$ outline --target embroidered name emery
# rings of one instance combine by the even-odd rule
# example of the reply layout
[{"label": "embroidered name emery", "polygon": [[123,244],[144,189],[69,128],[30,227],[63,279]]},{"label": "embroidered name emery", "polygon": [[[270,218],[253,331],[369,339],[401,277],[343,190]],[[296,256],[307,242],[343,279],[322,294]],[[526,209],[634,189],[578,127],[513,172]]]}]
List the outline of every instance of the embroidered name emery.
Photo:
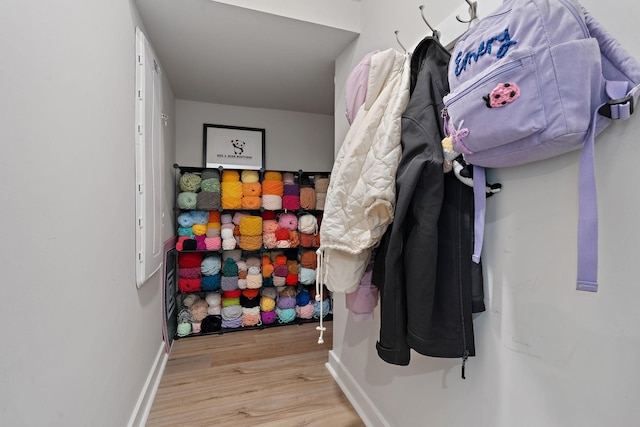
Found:
[{"label": "embroidered name emery", "polygon": [[518,42],[510,39],[508,28],[505,28],[503,33],[489,38],[489,39],[480,43],[477,51],[466,52],[463,57],[463,51],[458,52],[455,59],[455,75],[459,76],[462,71],[466,70],[467,66],[471,64],[472,60],[477,62],[478,58],[486,54],[492,54],[492,43],[497,42],[501,43],[496,53],[496,58],[502,58],[507,52],[510,46]]}]

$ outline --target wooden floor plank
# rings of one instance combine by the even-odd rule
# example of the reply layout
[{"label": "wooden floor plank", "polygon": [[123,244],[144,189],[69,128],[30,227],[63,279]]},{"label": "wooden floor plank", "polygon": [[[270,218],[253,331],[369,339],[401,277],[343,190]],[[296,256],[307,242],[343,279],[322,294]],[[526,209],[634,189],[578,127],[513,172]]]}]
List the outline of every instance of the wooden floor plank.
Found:
[{"label": "wooden floor plank", "polygon": [[251,330],[182,339],[175,341],[146,425],[152,427],[199,426],[324,426],[355,427],[364,425],[325,367],[332,338],[331,322],[327,322],[324,344],[318,345],[315,324],[292,325],[261,330]]}]

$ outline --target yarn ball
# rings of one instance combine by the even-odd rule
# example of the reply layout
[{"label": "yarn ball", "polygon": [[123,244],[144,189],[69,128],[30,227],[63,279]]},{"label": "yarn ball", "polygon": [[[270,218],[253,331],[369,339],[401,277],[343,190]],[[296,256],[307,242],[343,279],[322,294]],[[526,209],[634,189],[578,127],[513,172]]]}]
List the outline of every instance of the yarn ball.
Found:
[{"label": "yarn ball", "polygon": [[324,318],[330,311],[330,303],[329,299],[326,299],[321,302],[314,302],[314,313],[313,318],[318,319],[320,318],[320,308],[322,308],[322,317]]},{"label": "yarn ball", "polygon": [[201,179],[204,180],[213,178],[220,179],[220,174],[218,170],[216,169],[204,169],[201,174]]},{"label": "yarn ball", "polygon": [[215,192],[219,193],[220,191],[220,182],[218,178],[209,178],[207,179],[203,179],[201,183],[201,190],[204,192]]},{"label": "yarn ball", "polygon": [[285,309],[276,309],[275,311],[277,315],[279,323],[289,323],[296,319],[296,313],[294,308],[287,308]]},{"label": "yarn ball", "polygon": [[193,239],[194,235],[192,231],[192,227],[190,226],[188,227],[178,227],[177,234],[178,232],[178,236],[186,236]]},{"label": "yarn ball", "polygon": [[256,197],[260,196],[262,192],[262,187],[260,183],[258,182],[251,182],[249,183],[243,182],[243,196],[246,197],[252,197],[250,196]]},{"label": "yarn ball", "polygon": [[179,277],[189,279],[197,279],[201,278],[201,272],[199,268],[197,267],[191,267],[189,268],[180,268],[178,269],[178,273]]},{"label": "yarn ball", "polygon": [[277,297],[277,290],[274,288],[262,288],[261,291],[261,295],[264,297],[269,298],[275,300]]},{"label": "yarn ball", "polygon": [[240,250],[225,250],[222,255],[222,259],[226,260],[230,257],[235,263],[239,262],[242,258],[242,251]]},{"label": "yarn ball", "polygon": [[277,267],[277,265],[286,265],[287,259],[288,258],[284,255],[281,254],[277,255],[276,254],[274,263]]},{"label": "yarn ball", "polygon": [[274,286],[273,282],[273,278],[271,277],[263,277],[263,287],[272,287]]},{"label": "yarn ball", "polygon": [[302,209],[311,210],[316,209],[316,193],[314,189],[310,187],[300,187],[300,205]]},{"label": "yarn ball", "polygon": [[237,290],[227,290],[223,292],[222,297],[223,299],[228,298],[239,298],[242,292],[242,291],[235,289]]},{"label": "yarn ball", "polygon": [[282,199],[282,205],[283,209],[288,210],[296,210],[300,209],[300,200],[299,196],[289,196],[285,195]]},{"label": "yarn ball", "polygon": [[221,214],[220,218],[220,222],[223,224],[233,223],[232,222],[232,215],[230,214]]},{"label": "yarn ball", "polygon": [[243,279],[239,277],[238,280],[238,288],[242,289],[246,289],[247,287],[247,282],[246,277]]},{"label": "yarn ball", "polygon": [[197,202],[197,197],[196,193],[190,192],[182,192],[178,194],[177,201],[178,207],[181,209],[192,209],[196,208]]},{"label": "yarn ball", "polygon": [[219,250],[221,247],[221,243],[222,241],[220,237],[205,237],[205,244],[206,250],[210,250],[215,251]]},{"label": "yarn ball", "polygon": [[282,197],[284,193],[284,184],[282,181],[270,180],[266,180],[262,182],[262,195],[270,195]]},{"label": "yarn ball", "polygon": [[219,256],[214,255],[205,257],[201,264],[201,271],[203,275],[207,275],[209,276],[214,275],[220,272],[221,268],[221,260]]},{"label": "yarn ball", "polygon": [[247,308],[251,308],[255,307],[259,309],[260,303],[260,298],[258,297],[250,298],[243,295],[241,295],[240,300],[239,302],[242,307]]},{"label": "yarn ball", "polygon": [[199,299],[193,303],[194,304],[190,307],[192,314],[194,322],[200,322],[206,317],[208,313],[207,314],[208,305],[205,300]]},{"label": "yarn ball", "polygon": [[280,289],[279,290],[279,297],[288,297],[295,298],[295,297],[297,293],[296,289],[292,287],[287,286]]},{"label": "yarn ball", "polygon": [[263,229],[262,217],[258,216],[245,216],[240,219],[239,225],[240,229],[240,235],[253,236],[257,236],[262,235]]},{"label": "yarn ball", "polygon": [[190,323],[184,322],[186,323],[179,323],[177,327],[177,335],[180,337],[184,337],[192,333],[192,324]]},{"label": "yarn ball", "polygon": [[308,234],[312,234],[317,233],[318,229],[318,225],[317,218],[313,215],[305,214],[300,216],[298,223],[298,228],[300,232]]},{"label": "yarn ball", "polygon": [[286,277],[286,285],[293,286],[297,285],[298,283],[298,275],[289,273]]},{"label": "yarn ball", "polygon": [[262,207],[267,210],[274,211],[282,209],[282,197],[277,195],[268,195],[263,192],[262,201]]},{"label": "yarn ball", "polygon": [[273,285],[277,287],[285,286],[286,284],[286,276],[275,276],[275,274],[272,278],[273,282]]},{"label": "yarn ball", "polygon": [[290,184],[294,183],[295,177],[293,173],[291,172],[283,172],[282,175],[282,181],[286,184]]},{"label": "yarn ball", "polygon": [[314,305],[312,304],[308,304],[304,306],[296,306],[295,308],[297,316],[298,317],[302,319],[312,319],[314,314]]},{"label": "yarn ball", "polygon": [[221,297],[220,293],[216,292],[210,292],[205,295],[205,300],[209,306],[219,306],[221,303]]},{"label": "yarn ball", "polygon": [[232,217],[232,223],[235,225],[239,225],[243,217],[248,216],[249,214],[245,212],[237,211],[239,212],[235,212]]},{"label": "yarn ball", "polygon": [[262,200],[260,196],[244,196],[241,200],[241,209],[255,210],[259,210],[262,204]]},{"label": "yarn ball", "polygon": [[288,268],[285,266],[287,265],[279,265],[275,266],[273,274],[275,276],[282,277],[286,277],[288,274]]},{"label": "yarn ball", "polygon": [[261,274],[249,274],[246,279],[247,283],[247,288],[252,289],[256,289],[262,287],[262,281],[263,278]]},{"label": "yarn ball", "polygon": [[232,306],[223,307],[221,311],[221,315],[223,319],[227,320],[231,320],[236,319],[242,316],[242,307],[239,305],[230,305]]},{"label": "yarn ball", "polygon": [[252,266],[248,268],[248,274],[252,275],[256,275],[261,273],[261,270],[259,266],[252,265]]},{"label": "yarn ball", "polygon": [[289,238],[289,230],[288,230],[284,228],[280,228],[276,231],[275,236],[277,241],[282,241],[284,240],[288,242]]},{"label": "yarn ball", "polygon": [[317,265],[317,255],[314,251],[309,250],[305,251],[301,254],[300,263],[302,267],[310,269],[316,269]]},{"label": "yarn ball", "polygon": [[220,331],[222,326],[222,320],[221,316],[217,315],[208,315],[201,321],[201,333],[215,333]]},{"label": "yarn ball", "polygon": [[192,314],[190,310],[191,309],[186,308],[181,310],[178,314],[177,319],[178,323],[191,323],[193,320]]},{"label": "yarn ball", "polygon": [[189,294],[191,295],[187,295],[183,300],[183,304],[186,308],[190,308],[196,301],[200,300],[200,297],[198,295],[194,294]]},{"label": "yarn ball", "polygon": [[191,217],[191,212],[184,212],[179,215],[177,219],[178,224],[182,227],[189,227],[193,226],[194,222],[192,215]]},{"label": "yarn ball", "polygon": [[223,182],[230,182],[239,181],[240,179],[240,175],[238,171],[234,170],[223,170],[222,174],[222,178],[221,178]]},{"label": "yarn ball", "polygon": [[[255,256],[251,256],[246,258],[246,266],[249,268],[253,267],[257,267],[259,270],[261,266],[261,259]],[[254,274],[256,273],[251,273]]]},{"label": "yarn ball", "polygon": [[286,263],[289,274],[295,274],[297,275],[299,271],[299,265],[297,261],[298,260],[287,260],[287,263]]},{"label": "yarn ball", "polygon": [[301,284],[308,285],[313,284],[315,283],[316,275],[316,270],[303,267],[301,267],[298,276],[298,278]]},{"label": "yarn ball", "polygon": [[203,224],[194,224],[192,227],[193,234],[196,236],[201,236],[205,235],[207,230],[207,226]]},{"label": "yarn ball", "polygon": [[220,192],[198,192],[197,195],[197,200],[196,207],[199,209],[213,210],[218,209],[221,205],[221,197]]},{"label": "yarn ball", "polygon": [[222,324],[222,328],[225,329],[237,329],[241,327],[242,327],[242,316],[237,317],[239,318],[231,319],[224,319],[223,317]]},{"label": "yarn ball", "polygon": [[226,291],[231,290],[238,289],[238,280],[239,280],[237,276],[222,276],[221,279],[221,286],[222,290]]},{"label": "yarn ball", "polygon": [[321,178],[319,177],[314,179],[314,186],[317,194],[318,193],[327,193],[330,181],[329,178]]},{"label": "yarn ball", "polygon": [[289,213],[284,213],[279,216],[278,223],[279,227],[288,230],[296,230],[298,226],[298,219],[295,214]]},{"label": "yarn ball", "polygon": [[287,309],[294,308],[296,304],[296,302],[295,297],[285,296],[280,296],[277,301],[277,307],[281,309]]},{"label": "yarn ball", "polygon": [[275,220],[276,218],[276,213],[272,211],[266,210],[262,212],[263,223],[268,220]]},{"label": "yarn ball", "polygon": [[209,221],[209,215],[208,211],[204,210],[195,210],[188,213],[192,220],[193,224],[201,224],[206,225]]},{"label": "yarn ball", "polygon": [[214,274],[216,275],[203,276],[201,280],[201,289],[205,291],[212,291],[217,290],[221,288],[221,274]]},{"label": "yarn ball", "polygon": [[232,239],[233,237],[233,229],[227,228],[223,228],[221,231],[221,238],[224,239]]},{"label": "yarn ball", "polygon": [[223,269],[223,275],[229,277],[234,276],[238,276],[238,267],[235,261],[231,258],[226,258],[225,261]]},{"label": "yarn ball", "polygon": [[193,238],[196,242],[196,249],[198,250],[202,250],[202,251],[206,250],[206,246],[205,242],[206,236],[204,235],[197,235]]},{"label": "yarn ball", "polygon": [[264,256],[262,262],[262,271],[263,277],[268,277],[272,275],[274,271],[274,268],[268,256]]},{"label": "yarn ball", "polygon": [[273,220],[263,220],[262,225],[262,229],[263,233],[274,233],[278,230],[278,225],[277,221]]},{"label": "yarn ball", "polygon": [[245,235],[241,235],[240,238],[239,247],[247,251],[256,251],[260,249],[263,245],[263,241],[262,234],[254,236]]},{"label": "yarn ball", "polygon": [[281,173],[276,171],[266,171],[264,174],[264,181],[282,181],[283,177]]},{"label": "yarn ball", "polygon": [[193,173],[187,172],[182,175],[179,180],[179,186],[182,192],[196,192],[200,189],[201,181],[201,177],[198,175]]},{"label": "yarn ball", "polygon": [[316,196],[316,210],[324,210],[325,205],[327,196],[326,193],[318,193],[317,191]]},{"label": "yarn ball", "polygon": [[259,180],[259,175],[258,171],[252,170],[243,170],[241,174],[241,181],[244,183],[257,183]]},{"label": "yarn ball", "polygon": [[236,198],[239,202],[242,197],[242,192],[243,188],[241,182],[227,182],[223,181],[221,184],[221,192],[223,204],[223,208],[233,209],[233,207],[226,207],[224,202],[226,198]]},{"label": "yarn ball", "polygon": [[178,256],[178,266],[182,268],[196,267],[200,266],[203,259],[203,253],[179,253]]},{"label": "yarn ball", "polygon": [[274,311],[263,311],[261,314],[262,323],[267,325],[275,323],[275,322],[277,318],[277,313]]},{"label": "yarn ball", "polygon": [[298,184],[289,183],[285,183],[283,187],[283,196],[298,196],[299,198],[300,192],[300,188]]},{"label": "yarn ball", "polygon": [[222,299],[221,304],[222,308],[236,305],[240,305],[240,298],[238,297],[233,298],[229,297],[226,297]]},{"label": "yarn ball", "polygon": [[276,303],[274,299],[264,296],[260,299],[260,307],[262,311],[271,311],[275,309],[275,307]]},{"label": "yarn ball", "polygon": [[312,300],[311,296],[309,292],[305,290],[302,290],[297,293],[296,298],[296,305],[301,306],[305,306],[309,304]]}]

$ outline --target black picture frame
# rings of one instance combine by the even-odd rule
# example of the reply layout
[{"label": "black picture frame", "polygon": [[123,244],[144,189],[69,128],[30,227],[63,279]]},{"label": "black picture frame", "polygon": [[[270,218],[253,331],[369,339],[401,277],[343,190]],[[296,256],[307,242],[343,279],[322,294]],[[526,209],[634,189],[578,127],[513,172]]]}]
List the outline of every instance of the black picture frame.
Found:
[{"label": "black picture frame", "polygon": [[203,123],[203,168],[217,168],[263,170],[265,166],[265,129],[257,128],[222,125]]}]

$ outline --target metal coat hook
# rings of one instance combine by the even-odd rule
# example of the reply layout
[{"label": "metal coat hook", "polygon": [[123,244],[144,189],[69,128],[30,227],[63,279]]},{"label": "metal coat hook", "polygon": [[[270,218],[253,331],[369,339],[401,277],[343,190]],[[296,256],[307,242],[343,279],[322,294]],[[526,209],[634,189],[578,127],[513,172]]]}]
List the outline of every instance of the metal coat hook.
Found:
[{"label": "metal coat hook", "polygon": [[475,20],[478,19],[477,16],[477,1],[464,0],[466,1],[466,2],[469,6],[470,19],[469,20],[465,20],[461,19],[459,15],[456,16],[456,18],[459,22],[464,23],[471,23]]},{"label": "metal coat hook", "polygon": [[421,14],[423,20],[427,26],[432,32],[433,37],[437,39],[441,38],[440,37],[440,32],[429,24],[424,14],[424,5],[420,5],[419,7]]},{"label": "metal coat hook", "polygon": [[407,50],[404,46],[400,41],[398,36],[399,30],[395,30],[394,32],[396,37],[397,42],[404,51],[406,55],[407,52]]}]

